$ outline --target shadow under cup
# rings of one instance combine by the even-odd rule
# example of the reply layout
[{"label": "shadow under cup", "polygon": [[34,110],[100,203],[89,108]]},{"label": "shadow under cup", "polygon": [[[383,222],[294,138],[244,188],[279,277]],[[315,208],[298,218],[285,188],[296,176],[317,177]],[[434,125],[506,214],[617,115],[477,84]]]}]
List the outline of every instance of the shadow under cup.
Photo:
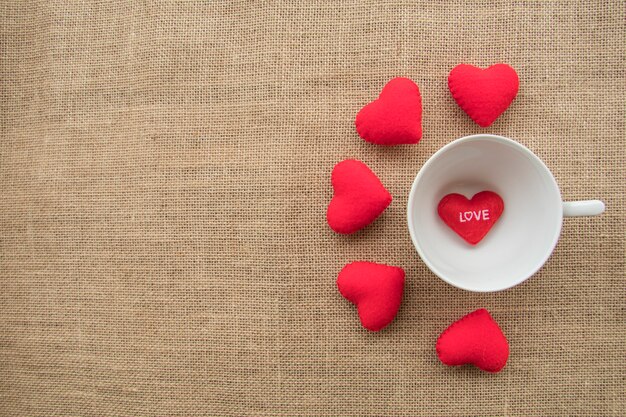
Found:
[{"label": "shadow under cup", "polygon": [[[484,292],[507,289],[522,282],[534,274],[548,259],[558,240],[562,222],[562,203],[559,188],[550,172],[540,159],[529,150],[513,140],[493,135],[475,135],[459,139],[447,145],[434,154],[421,169],[412,186],[407,207],[409,228],[414,245],[423,260],[431,270],[446,282],[465,290]],[[487,235],[475,246],[468,244],[442,221],[437,212],[438,203],[448,193],[458,193],[470,198],[475,194],[486,190],[493,191],[500,195],[504,202],[504,212]]]}]

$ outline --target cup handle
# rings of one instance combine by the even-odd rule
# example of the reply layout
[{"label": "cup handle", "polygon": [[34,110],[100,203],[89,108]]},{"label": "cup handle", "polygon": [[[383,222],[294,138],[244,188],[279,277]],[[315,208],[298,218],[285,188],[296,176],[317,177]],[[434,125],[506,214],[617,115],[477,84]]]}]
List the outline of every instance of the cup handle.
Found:
[{"label": "cup handle", "polygon": [[602,201],[598,200],[586,200],[582,201],[563,202],[563,213],[564,217],[594,216],[602,214],[605,210],[605,205]]}]

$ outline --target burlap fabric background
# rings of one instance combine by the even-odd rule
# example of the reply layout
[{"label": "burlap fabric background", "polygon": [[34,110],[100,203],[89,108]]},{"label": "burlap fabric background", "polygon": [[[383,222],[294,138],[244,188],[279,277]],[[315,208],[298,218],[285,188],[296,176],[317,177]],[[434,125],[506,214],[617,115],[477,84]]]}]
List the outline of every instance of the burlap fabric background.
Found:
[{"label": "burlap fabric background", "polygon": [[[0,416],[73,416],[466,415],[620,415],[625,413],[624,214],[625,103],[625,4],[621,2],[300,2],[235,3],[212,1],[167,2],[1,2],[2,141],[0,148]],[[543,270],[527,283],[504,293],[482,295],[456,290],[431,274],[414,251],[404,222],[408,188],[423,162],[441,146],[458,137],[479,131],[512,136],[542,157],[558,179],[565,199],[602,198],[608,205],[603,217],[567,219],[556,252]],[[360,141],[353,127],[354,115],[393,76],[409,76],[421,86],[424,104],[424,138],[418,146],[382,148]],[[360,158],[375,170],[394,195],[394,203],[374,225],[351,237],[334,235],[325,223],[325,208],[332,194],[328,176],[335,162],[348,157]],[[359,258],[403,266],[407,273],[406,297],[394,324],[378,335],[362,330],[354,309],[335,289],[336,274],[345,263]],[[478,307],[489,308],[509,338],[512,353],[505,371],[493,376],[469,367],[450,369],[439,364],[433,347],[437,336],[451,321]],[[460,61],[484,66],[501,61],[514,65],[521,78],[521,92],[511,108],[487,130],[474,125],[454,103],[446,87],[447,72]]]}]

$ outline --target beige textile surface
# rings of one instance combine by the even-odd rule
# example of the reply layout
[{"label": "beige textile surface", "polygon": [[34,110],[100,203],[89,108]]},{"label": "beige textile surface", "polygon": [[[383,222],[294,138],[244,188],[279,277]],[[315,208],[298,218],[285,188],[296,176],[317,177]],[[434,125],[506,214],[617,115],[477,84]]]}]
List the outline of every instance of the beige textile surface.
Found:
[{"label": "beige textile surface", "polygon": [[[133,1],[1,1],[2,132],[0,158],[0,416],[283,416],[618,415],[625,415],[624,192],[625,2],[507,2],[503,1],[310,2],[293,0],[240,3],[213,1],[161,2]],[[547,265],[532,280],[507,292],[481,295],[454,289],[431,274],[414,251],[404,222],[408,189],[421,164],[440,147],[457,137],[478,132],[498,133],[517,139],[544,159],[559,181],[565,199],[603,198],[608,208],[603,217],[566,219],[560,243]],[[355,135],[353,116],[393,76],[408,76],[420,84],[424,105],[424,137],[420,145],[386,148],[369,145]],[[325,223],[325,207],[331,196],[329,177],[333,164],[344,158],[360,158],[372,167],[394,195],[394,202],[376,224],[349,238],[333,234]],[[408,276],[403,305],[394,323],[381,334],[362,330],[354,309],[335,289],[336,272],[347,262],[358,258],[403,266]],[[451,321],[479,307],[488,307],[509,338],[512,356],[503,372],[494,376],[469,367],[451,369],[439,364],[433,347],[437,336]],[[483,66],[508,61],[520,73],[521,91],[511,108],[487,130],[476,126],[454,103],[446,87],[447,72],[460,61]]]}]

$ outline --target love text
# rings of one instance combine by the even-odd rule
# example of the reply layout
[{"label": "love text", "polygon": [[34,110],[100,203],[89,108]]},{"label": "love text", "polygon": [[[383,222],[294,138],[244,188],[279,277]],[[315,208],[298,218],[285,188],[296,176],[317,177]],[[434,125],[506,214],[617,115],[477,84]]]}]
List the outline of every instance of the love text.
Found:
[{"label": "love text", "polygon": [[484,210],[474,211],[459,212],[459,222],[463,223],[473,221],[485,221],[490,219],[489,209],[482,209]]}]

